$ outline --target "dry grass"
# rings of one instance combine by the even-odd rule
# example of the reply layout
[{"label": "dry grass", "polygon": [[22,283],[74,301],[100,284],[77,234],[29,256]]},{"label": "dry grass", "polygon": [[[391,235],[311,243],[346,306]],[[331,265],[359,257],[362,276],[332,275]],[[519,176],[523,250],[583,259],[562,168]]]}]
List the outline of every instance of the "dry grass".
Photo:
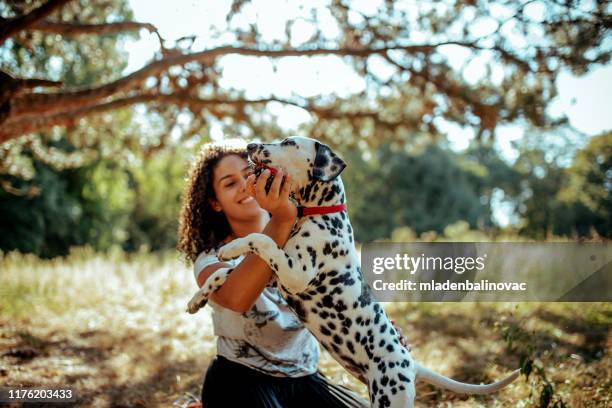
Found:
[{"label": "dry grass", "polygon": [[[0,386],[67,386],[77,391],[78,405],[100,407],[171,406],[171,402],[188,391],[199,395],[204,372],[216,349],[208,309],[194,316],[185,313],[184,308],[195,287],[191,272],[172,253],[162,256],[139,254],[127,256],[120,252],[102,255],[80,248],[65,259],[43,261],[31,256],[9,254],[0,259]],[[570,407],[606,407],[610,402],[612,367],[609,352],[611,344],[612,308],[610,304],[387,304],[386,309],[403,329],[413,346],[413,354],[428,366],[461,380],[473,382],[489,381],[500,377],[519,365],[519,354],[532,344],[558,396]],[[466,397],[439,390],[422,383],[418,384],[418,406],[463,407],[518,407],[537,406],[537,386],[522,378],[494,397]],[[334,380],[365,394],[365,388],[353,380],[325,354],[320,368]],[[503,336],[504,329],[515,325],[522,327],[530,336],[515,340],[515,350],[508,353]]]}]

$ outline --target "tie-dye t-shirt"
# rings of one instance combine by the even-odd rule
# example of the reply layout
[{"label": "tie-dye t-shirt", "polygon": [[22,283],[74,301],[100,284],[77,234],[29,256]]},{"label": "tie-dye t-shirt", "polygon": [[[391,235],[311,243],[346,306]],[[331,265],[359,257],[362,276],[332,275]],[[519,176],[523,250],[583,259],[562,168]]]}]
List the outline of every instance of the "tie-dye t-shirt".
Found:
[{"label": "tie-dye t-shirt", "polygon": [[[276,287],[268,286],[263,291],[250,310],[244,313],[239,313],[223,307],[212,301],[208,303],[212,308],[213,329],[217,338],[217,354],[270,375],[288,377],[298,377],[316,373],[319,355],[319,346],[317,340],[302,324],[283,298]],[[215,251],[200,254],[194,264],[194,274],[196,278],[203,269],[212,264],[220,262]],[[236,267],[244,257],[226,262]]]}]

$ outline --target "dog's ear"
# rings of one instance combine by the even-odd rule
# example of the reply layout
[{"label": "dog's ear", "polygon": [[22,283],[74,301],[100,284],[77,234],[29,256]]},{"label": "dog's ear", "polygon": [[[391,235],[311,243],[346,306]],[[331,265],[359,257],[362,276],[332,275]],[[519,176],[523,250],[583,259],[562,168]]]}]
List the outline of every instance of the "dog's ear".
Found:
[{"label": "dog's ear", "polygon": [[313,172],[313,178],[317,180],[327,182],[332,180],[338,176],[343,171],[347,164],[340,158],[326,145],[316,141],[315,145],[316,153]]}]

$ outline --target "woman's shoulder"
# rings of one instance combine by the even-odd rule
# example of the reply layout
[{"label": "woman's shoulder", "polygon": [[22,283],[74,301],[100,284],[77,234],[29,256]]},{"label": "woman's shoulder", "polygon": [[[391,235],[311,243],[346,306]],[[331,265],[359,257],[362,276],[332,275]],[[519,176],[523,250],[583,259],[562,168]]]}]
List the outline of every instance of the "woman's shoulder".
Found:
[{"label": "woman's shoulder", "polygon": [[194,273],[197,279],[198,274],[205,268],[215,263],[220,262],[218,258],[216,249],[211,249],[203,251],[199,254],[194,262]]}]

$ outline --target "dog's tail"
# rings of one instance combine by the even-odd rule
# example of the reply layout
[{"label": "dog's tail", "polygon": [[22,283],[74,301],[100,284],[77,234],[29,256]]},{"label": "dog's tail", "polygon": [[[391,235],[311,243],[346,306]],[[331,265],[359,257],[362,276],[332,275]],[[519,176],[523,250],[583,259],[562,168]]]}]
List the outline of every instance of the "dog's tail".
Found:
[{"label": "dog's tail", "polygon": [[457,393],[474,394],[487,394],[496,392],[511,383],[519,376],[520,370],[516,370],[502,380],[488,384],[471,384],[459,382],[439,374],[415,362],[417,370],[417,379],[422,380],[426,382],[452,391]]}]

